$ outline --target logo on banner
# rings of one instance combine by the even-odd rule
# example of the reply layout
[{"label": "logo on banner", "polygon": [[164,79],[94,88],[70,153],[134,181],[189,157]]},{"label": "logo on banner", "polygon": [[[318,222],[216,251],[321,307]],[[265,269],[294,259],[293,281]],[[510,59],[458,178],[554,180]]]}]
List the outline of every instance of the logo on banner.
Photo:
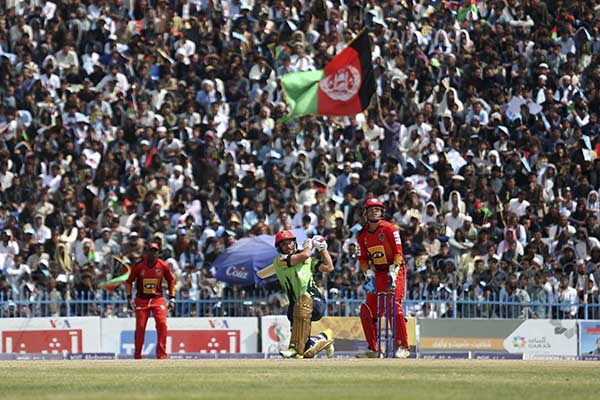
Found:
[{"label": "logo on banner", "polygon": [[229,329],[229,324],[227,320],[228,319],[209,319],[208,322],[210,327],[214,329]]},{"label": "logo on banner", "polygon": [[[241,344],[240,335],[240,330],[169,330],[167,335],[166,346],[167,353],[239,353]],[[121,354],[133,354],[135,347],[135,331],[122,331],[120,337],[120,343],[119,350]],[[148,356],[154,356],[156,353],[156,347],[157,335],[156,331],[146,331],[142,354]]]},{"label": "logo on banner", "polygon": [[278,353],[279,351],[287,349],[288,347],[290,336],[290,332],[289,325],[285,319],[285,322],[276,320],[276,321],[271,322],[267,330],[267,335],[268,341],[265,343],[266,349],[263,349],[264,352],[271,353]]},{"label": "logo on banner", "polygon": [[231,266],[226,269],[226,275],[230,277],[235,278],[242,280],[244,280],[248,279],[249,275],[249,273],[247,269],[243,267],[237,266]]},{"label": "logo on banner", "polygon": [[515,329],[504,341],[504,347],[508,352],[513,353],[534,354],[541,355],[572,356],[577,355],[577,334],[575,321],[543,320],[526,320]]},{"label": "logo on banner", "polygon": [[50,329],[46,330],[34,330],[2,331],[2,353],[18,353],[22,354],[31,353],[56,354],[71,353],[82,353],[82,329],[76,329],[62,330],[58,329]]},{"label": "logo on banner", "polygon": [[53,329],[54,328],[63,328],[70,329],[71,327],[71,325],[68,319],[59,320],[57,319],[50,319],[49,322]]},{"label": "logo on banner", "polygon": [[526,341],[525,337],[521,336],[515,336],[512,341],[513,345],[513,347],[521,349],[525,347]]},{"label": "logo on banner", "polygon": [[276,323],[274,323],[269,327],[268,331],[269,337],[272,341],[277,342],[283,342],[287,343],[288,337],[288,335],[286,335],[286,329],[280,325]]}]

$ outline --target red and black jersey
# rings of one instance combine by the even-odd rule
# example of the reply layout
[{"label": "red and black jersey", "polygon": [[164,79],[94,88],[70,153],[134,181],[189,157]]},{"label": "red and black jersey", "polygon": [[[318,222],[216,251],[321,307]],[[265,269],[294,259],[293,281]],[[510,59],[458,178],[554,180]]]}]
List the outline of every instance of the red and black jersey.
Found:
[{"label": "red and black jersey", "polygon": [[147,299],[158,298],[163,296],[162,291],[162,279],[164,278],[168,284],[168,295],[173,298],[175,294],[175,279],[169,265],[161,259],[157,259],[154,265],[149,265],[147,257],[144,257],[141,261],[134,266],[125,284],[125,289],[128,296],[132,294],[132,287],[134,280],[136,283],[136,297]]},{"label": "red and black jersey", "polygon": [[357,260],[365,262],[377,269],[385,269],[387,271],[389,265],[395,263],[399,264],[403,262],[403,256],[402,243],[399,230],[392,224],[382,219],[374,232],[369,232],[367,223],[359,233],[357,238],[359,254]]}]

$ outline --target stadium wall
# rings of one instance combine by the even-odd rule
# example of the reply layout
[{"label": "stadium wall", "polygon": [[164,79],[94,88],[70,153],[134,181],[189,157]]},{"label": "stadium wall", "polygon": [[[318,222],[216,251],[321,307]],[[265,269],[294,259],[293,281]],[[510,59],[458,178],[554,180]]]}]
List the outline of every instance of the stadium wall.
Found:
[{"label": "stadium wall", "polygon": [[[411,318],[408,322],[409,340],[412,347],[423,357],[433,353],[478,352],[521,355],[525,357],[552,356],[580,356],[594,354],[600,334],[600,321],[550,320],[492,320],[468,319],[458,320],[428,319],[416,320]],[[102,319],[98,317],[62,317],[58,318],[22,318],[0,319],[0,354],[54,354],[103,353],[127,357],[133,354],[135,320],[131,318],[119,319]],[[267,316],[259,318],[252,317],[234,318],[170,318],[167,345],[169,354],[229,354],[276,353],[287,346],[289,339],[289,323],[284,316]],[[336,349],[345,352],[364,351],[365,344],[359,319],[355,317],[326,317],[313,325],[313,335],[329,327],[336,333]],[[154,324],[149,321],[143,355],[154,356],[156,336]]]}]

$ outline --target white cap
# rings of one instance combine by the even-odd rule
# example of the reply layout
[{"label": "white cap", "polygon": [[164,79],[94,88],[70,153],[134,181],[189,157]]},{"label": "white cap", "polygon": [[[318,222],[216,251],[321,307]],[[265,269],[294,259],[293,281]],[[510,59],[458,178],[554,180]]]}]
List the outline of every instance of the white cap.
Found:
[{"label": "white cap", "polygon": [[38,263],[39,264],[41,264],[47,267],[49,267],[49,263],[47,259],[43,258],[41,258]]},{"label": "white cap", "polygon": [[355,179],[353,178],[359,179],[360,177],[358,173],[351,173],[350,176],[351,179]]},{"label": "white cap", "polygon": [[140,145],[144,146],[142,145],[148,145],[151,143],[147,140],[145,139],[141,141],[140,144]]}]

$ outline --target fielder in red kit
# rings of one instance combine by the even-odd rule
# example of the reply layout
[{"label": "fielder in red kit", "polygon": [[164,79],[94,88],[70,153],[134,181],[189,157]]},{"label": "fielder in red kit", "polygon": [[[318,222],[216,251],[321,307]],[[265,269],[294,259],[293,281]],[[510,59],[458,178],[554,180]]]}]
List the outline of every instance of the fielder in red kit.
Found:
[{"label": "fielder in red kit", "polygon": [[[125,285],[129,306],[135,310],[136,319],[135,346],[134,359],[141,359],[146,327],[150,312],[154,315],[157,334],[157,346],[156,355],[158,359],[167,358],[166,349],[167,325],[167,310],[172,308],[174,304],[175,288],[175,279],[168,264],[158,257],[159,244],[152,242],[145,258],[134,266]],[[170,299],[168,304],[163,296],[161,284],[164,277],[168,284],[168,294]],[[135,301],[131,302],[133,282],[136,282],[136,294]]]},{"label": "fielder in red kit", "polygon": [[359,253],[358,258],[361,269],[365,276],[364,288],[367,293],[366,302],[361,305],[360,316],[369,351],[359,357],[373,358],[377,357],[376,347],[377,327],[377,292],[396,291],[397,312],[396,319],[396,337],[398,341],[395,356],[399,358],[406,358],[410,356],[405,318],[402,306],[405,294],[406,269],[403,257],[402,243],[399,230],[392,224],[382,219],[384,214],[384,205],[380,200],[373,198],[366,201],[364,207],[364,212],[367,222],[358,235],[357,240],[359,247]]}]

